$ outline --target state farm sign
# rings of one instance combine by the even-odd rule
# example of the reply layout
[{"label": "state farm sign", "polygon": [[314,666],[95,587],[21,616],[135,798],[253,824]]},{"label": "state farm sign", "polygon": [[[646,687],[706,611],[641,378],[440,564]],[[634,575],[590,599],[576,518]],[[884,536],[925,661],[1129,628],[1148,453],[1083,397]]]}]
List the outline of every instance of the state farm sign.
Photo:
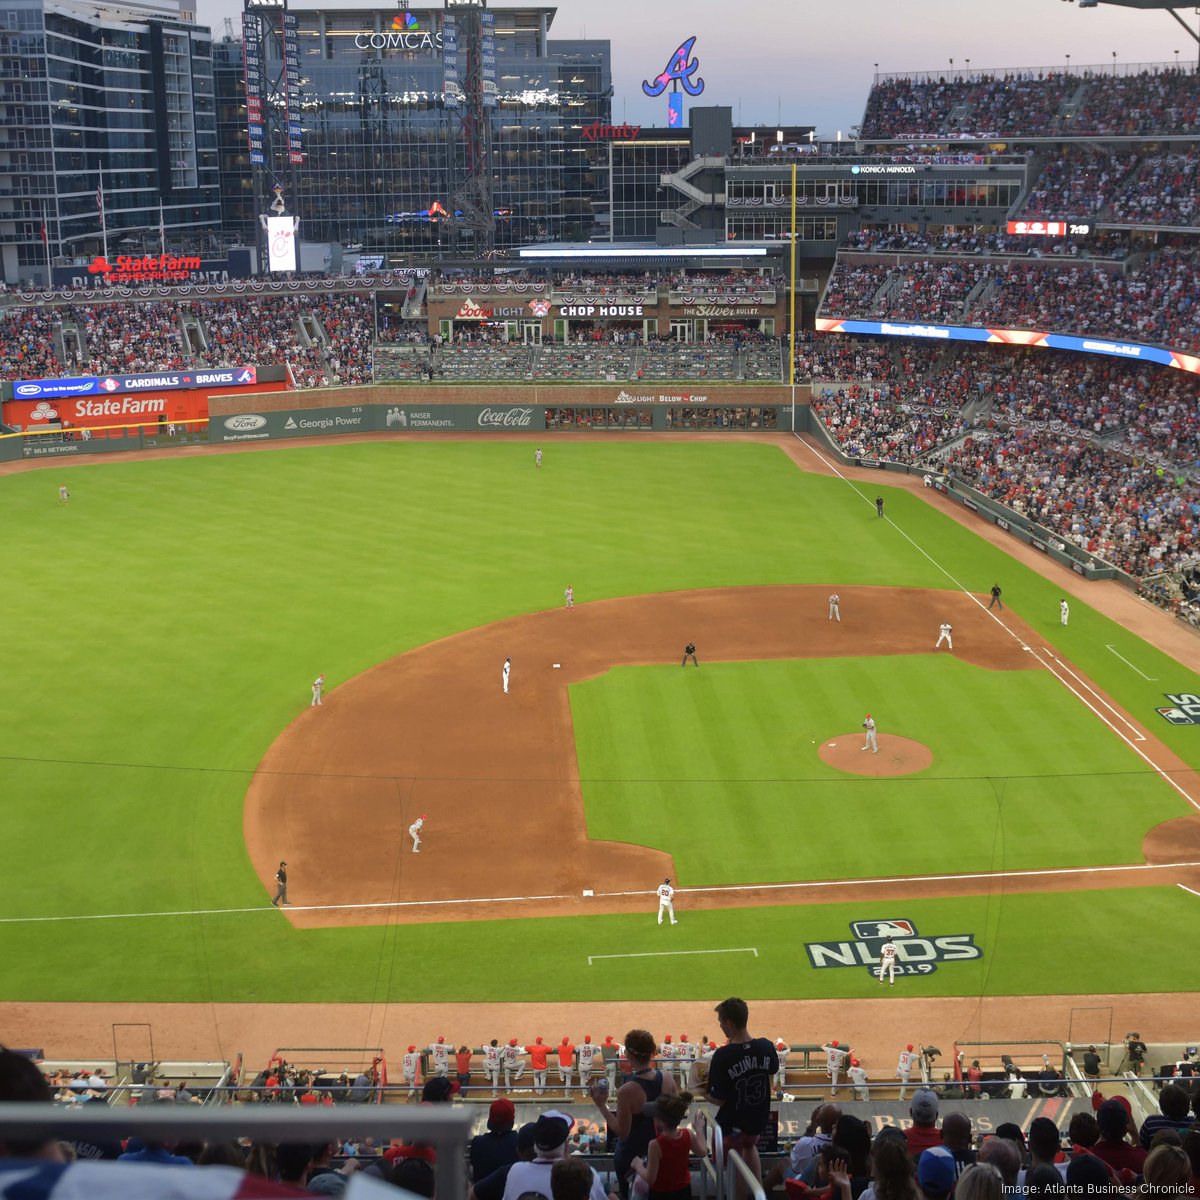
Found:
[{"label": "state farm sign", "polygon": [[138,256],[118,255],[112,264],[102,255],[96,257],[87,267],[88,275],[97,276],[106,283],[115,284],[150,282],[184,282],[201,269],[201,259],[197,256],[175,256],[163,254]]}]

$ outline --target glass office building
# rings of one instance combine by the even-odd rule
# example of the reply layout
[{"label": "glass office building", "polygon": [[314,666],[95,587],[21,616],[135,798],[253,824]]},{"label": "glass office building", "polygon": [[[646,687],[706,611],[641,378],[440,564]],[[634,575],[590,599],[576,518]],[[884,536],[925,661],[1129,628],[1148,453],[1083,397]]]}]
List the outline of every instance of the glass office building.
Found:
[{"label": "glass office building", "polygon": [[[219,43],[217,77],[221,158],[226,189],[225,233],[254,234],[254,206],[270,200],[274,186],[282,186],[289,212],[299,217],[302,240],[361,246],[365,252],[436,255],[447,230],[437,208],[447,209],[453,189],[452,162],[462,154],[458,119],[443,101],[443,11],[386,9],[288,10],[295,27],[296,67],[286,75],[287,108],[299,115],[289,133],[299,146],[268,136],[259,164],[250,160],[240,43]],[[489,8],[495,22],[496,106],[489,109],[497,248],[539,240],[586,239],[607,220],[607,157],[593,154],[585,131],[595,123],[607,124],[612,103],[609,42],[548,39],[554,8]],[[281,40],[269,32],[261,43],[262,67],[270,90],[280,76]]]},{"label": "glass office building", "polygon": [[220,219],[216,132],[210,33],[174,0],[129,0],[118,7],[104,3],[77,4],[70,0],[0,0],[0,256],[6,283],[45,279],[47,256],[59,262],[99,254],[103,245],[97,189],[102,191],[110,253],[159,251],[160,215],[169,246],[174,238],[196,245],[199,234],[215,231]]}]

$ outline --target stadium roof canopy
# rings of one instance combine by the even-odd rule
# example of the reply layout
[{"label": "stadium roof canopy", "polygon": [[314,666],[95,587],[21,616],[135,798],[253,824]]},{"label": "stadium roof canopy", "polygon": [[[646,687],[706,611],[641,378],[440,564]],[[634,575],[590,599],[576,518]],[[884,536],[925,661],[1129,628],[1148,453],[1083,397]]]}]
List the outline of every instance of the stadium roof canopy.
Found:
[{"label": "stadium roof canopy", "polygon": [[523,246],[516,250],[516,256],[525,263],[544,262],[552,266],[570,263],[601,264],[608,263],[659,265],[676,264],[696,266],[761,266],[765,259],[781,256],[787,243],[739,243],[659,245],[642,243],[590,242],[586,243],[547,243]]},{"label": "stadium roof canopy", "polygon": [[[1200,32],[1192,30],[1175,9],[1182,7],[1177,0],[1079,0],[1080,7],[1095,7],[1100,3],[1146,11],[1151,10],[1168,12],[1199,45],[1200,43]],[[1197,13],[1200,9],[1195,9]]]}]

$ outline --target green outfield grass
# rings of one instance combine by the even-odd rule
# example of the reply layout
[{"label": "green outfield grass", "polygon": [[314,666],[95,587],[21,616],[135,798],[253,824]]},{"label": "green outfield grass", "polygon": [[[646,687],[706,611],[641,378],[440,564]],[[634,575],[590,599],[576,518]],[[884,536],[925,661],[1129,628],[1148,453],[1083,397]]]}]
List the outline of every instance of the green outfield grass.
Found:
[{"label": "green outfield grass", "polygon": [[[266,903],[242,843],[241,807],[249,776],[271,742],[308,702],[308,683],[322,669],[333,685],[429,639],[558,603],[569,580],[579,600],[699,587],[778,583],[952,586],[952,581],[840,480],[805,475],[772,445],[547,440],[545,466],[535,472],[529,442],[495,442],[363,443],[32,471],[0,478],[8,568],[0,576],[8,649],[0,707],[0,805],[7,849],[0,919],[235,908]],[[271,913],[0,925],[0,999],[365,999],[448,999],[499,998],[500,971],[482,969],[496,946],[555,943],[564,927],[553,921],[299,932]],[[969,588],[983,593],[999,578],[1014,609],[1192,764],[1200,765],[1198,730],[1171,728],[1152,714],[1164,691],[1199,690],[1194,675],[1078,602],[1070,628],[1059,628],[1055,587],[909,494],[885,490],[889,517]],[[587,995],[598,974],[549,952],[511,994]],[[376,968],[451,943],[480,971],[477,982],[438,971],[413,982]],[[1138,926],[1142,956],[1155,953],[1154,928],[1126,891],[1106,901],[1127,928]],[[757,985],[763,995],[815,995],[816,980],[783,968]],[[598,918],[569,926],[574,935],[624,940],[633,918]],[[1142,828],[1116,829],[1105,860],[1127,857]],[[655,979],[664,996],[694,986],[690,968]],[[689,871],[717,871],[700,846],[680,846]],[[1083,728],[1065,691],[1053,727]],[[765,840],[805,836],[800,822],[781,818]],[[996,966],[988,988],[1011,991],[1023,978]],[[1076,827],[1060,832],[1063,855],[1080,854]],[[919,982],[934,989],[952,987],[958,968]],[[1108,643],[1158,683],[1145,682],[1104,647]],[[815,909],[789,911],[779,927],[815,919]],[[625,836],[650,842],[660,834],[645,821]],[[1026,746],[1016,746],[1009,775],[1023,775]],[[647,994],[642,978],[606,994]],[[60,480],[70,482],[72,504],[55,503]],[[782,746],[796,730],[788,718],[776,732]],[[1097,728],[1095,754],[1114,754]],[[703,920],[746,922],[736,911]],[[1137,802],[1168,809],[1158,795]]]},{"label": "green outfield grass", "polygon": [[[698,673],[669,666],[619,668],[571,688],[571,705],[590,836],[603,839],[640,841],[673,854],[682,886],[957,871],[990,871],[1137,862],[1145,829],[1193,810],[1047,671],[1000,672],[978,668],[946,654],[914,656],[706,664]],[[914,775],[892,779],[854,778],[819,759],[818,745],[842,733],[861,746],[860,718],[869,707],[883,731],[925,743],[934,752],[934,765]],[[805,831],[821,831],[832,815],[848,836],[820,837],[819,848],[806,844]],[[775,830],[784,836],[763,839],[762,830]]]}]

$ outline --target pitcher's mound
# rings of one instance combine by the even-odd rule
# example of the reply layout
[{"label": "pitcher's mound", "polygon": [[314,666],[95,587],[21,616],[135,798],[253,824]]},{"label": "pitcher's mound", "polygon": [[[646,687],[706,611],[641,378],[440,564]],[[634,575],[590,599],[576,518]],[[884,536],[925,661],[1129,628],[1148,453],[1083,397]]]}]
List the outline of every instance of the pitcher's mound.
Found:
[{"label": "pitcher's mound", "polygon": [[877,753],[863,749],[865,738],[862,732],[858,731],[833,738],[819,746],[819,755],[823,762],[839,770],[856,775],[874,777],[902,776],[920,771],[933,764],[933,755],[930,749],[922,743],[894,735],[880,734],[877,739],[879,748]]}]

